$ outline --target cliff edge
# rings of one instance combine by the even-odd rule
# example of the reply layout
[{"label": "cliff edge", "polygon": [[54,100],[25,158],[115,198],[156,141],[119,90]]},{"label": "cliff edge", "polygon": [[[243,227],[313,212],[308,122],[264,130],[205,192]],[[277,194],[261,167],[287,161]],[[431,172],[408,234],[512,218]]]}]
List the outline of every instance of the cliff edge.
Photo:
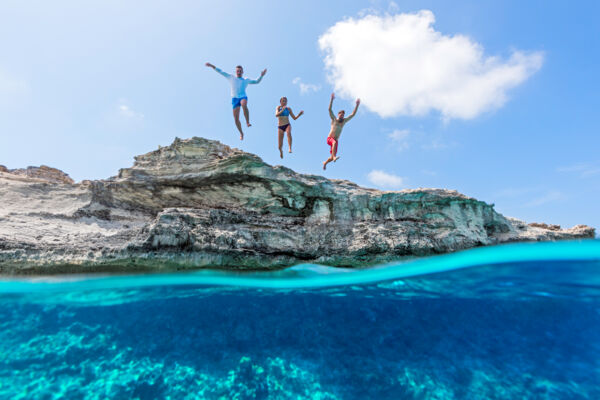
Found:
[{"label": "cliff edge", "polygon": [[297,173],[285,167],[268,165],[257,156],[204,138],[195,137],[187,140],[176,139],[171,145],[136,157],[133,167],[120,170],[118,176],[103,180],[74,183],[61,171],[46,167],[23,170],[0,170],[0,274],[33,273],[164,270],[210,267],[234,269],[273,269],[304,262],[350,267],[393,260],[406,256],[421,256],[507,242],[594,238],[594,229],[584,225],[562,230],[555,225],[531,224],[505,217],[494,211],[493,206],[451,190],[435,189],[414,189],[392,192],[363,188],[351,182]]}]

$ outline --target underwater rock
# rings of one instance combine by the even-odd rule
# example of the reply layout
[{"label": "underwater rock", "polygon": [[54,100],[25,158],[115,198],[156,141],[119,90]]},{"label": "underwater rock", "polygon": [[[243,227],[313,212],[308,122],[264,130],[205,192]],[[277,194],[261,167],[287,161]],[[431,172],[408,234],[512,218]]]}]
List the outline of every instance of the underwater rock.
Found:
[{"label": "underwater rock", "polygon": [[175,139],[172,145],[136,157],[133,167],[120,170],[118,176],[103,180],[75,183],[61,171],[43,166],[37,169],[0,171],[0,273],[32,273],[166,270],[208,267],[235,269],[273,269],[304,262],[350,267],[414,256],[444,253],[479,246],[518,241],[558,240],[594,237],[594,229],[584,225],[562,230],[552,225],[526,223],[497,213],[491,205],[451,190],[422,188],[388,192],[365,188],[345,180],[331,180],[321,176],[300,174],[282,166],[271,166],[255,155],[203,138],[195,137],[187,140]]},{"label": "underwater rock", "polygon": [[[197,365],[188,365],[172,359],[180,354],[175,354],[161,358],[137,357],[134,349],[130,347],[120,347],[109,327],[96,325],[92,326],[78,322],[63,327],[57,332],[39,332],[43,324],[40,317],[14,318],[18,324],[3,320],[0,324],[2,330],[0,348],[4,356],[0,363],[0,399],[26,398],[21,394],[26,393],[28,398],[49,398],[49,392],[57,398],[95,399],[242,399],[307,399],[337,400],[336,396],[322,388],[317,375],[287,360],[277,357],[254,360],[249,357],[242,357],[238,363],[229,363],[230,371],[215,371],[216,365],[207,364],[203,370]],[[30,334],[32,339],[24,343],[18,341],[22,334]],[[15,373],[24,370],[28,373]]]}]

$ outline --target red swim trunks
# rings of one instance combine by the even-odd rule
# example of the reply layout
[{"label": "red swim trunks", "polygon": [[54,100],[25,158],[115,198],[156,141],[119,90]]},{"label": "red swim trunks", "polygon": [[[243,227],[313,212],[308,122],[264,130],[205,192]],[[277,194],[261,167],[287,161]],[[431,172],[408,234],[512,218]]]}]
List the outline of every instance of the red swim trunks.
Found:
[{"label": "red swim trunks", "polygon": [[330,147],[330,154],[333,154],[333,147],[335,143],[336,145],[336,139],[332,137],[328,137],[327,139],[327,143]]}]

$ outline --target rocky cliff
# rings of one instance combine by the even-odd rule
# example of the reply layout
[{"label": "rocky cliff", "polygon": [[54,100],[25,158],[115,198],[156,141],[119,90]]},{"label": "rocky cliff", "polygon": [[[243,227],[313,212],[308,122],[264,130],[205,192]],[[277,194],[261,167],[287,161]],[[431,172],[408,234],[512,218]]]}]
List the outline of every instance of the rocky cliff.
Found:
[{"label": "rocky cliff", "polygon": [[531,224],[499,215],[490,205],[454,191],[438,189],[415,189],[391,192],[362,188],[351,182],[298,173],[281,166],[270,166],[256,156],[211,140],[196,137],[185,140],[176,139],[172,145],[136,157],[133,167],[120,170],[117,177],[74,184],[67,175],[53,169],[28,174],[4,169],[0,173],[0,273],[28,273],[159,270],[213,267],[236,269],[270,269],[308,262],[339,266],[356,266],[414,256],[442,253],[479,246],[515,241],[557,240],[594,237],[594,229],[581,225],[568,229],[542,224]]}]

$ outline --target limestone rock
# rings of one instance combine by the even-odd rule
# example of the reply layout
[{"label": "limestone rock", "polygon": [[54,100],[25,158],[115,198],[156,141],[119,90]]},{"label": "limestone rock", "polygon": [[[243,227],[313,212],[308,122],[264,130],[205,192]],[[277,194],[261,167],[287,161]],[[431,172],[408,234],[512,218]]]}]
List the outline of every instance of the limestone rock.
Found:
[{"label": "limestone rock", "polygon": [[529,223],[528,226],[535,227],[556,231],[560,230],[562,228],[558,225],[549,224],[543,223]]},{"label": "limestone rock", "polygon": [[0,172],[10,173],[10,174],[32,178],[34,178],[54,183],[60,183],[73,184],[74,182],[68,175],[61,170],[43,165],[39,167],[30,166],[26,168],[22,169],[15,169],[9,170],[4,166],[0,164]]},{"label": "limestone rock", "polygon": [[211,267],[235,269],[262,269],[279,268],[303,262],[352,267],[406,257],[443,253],[479,246],[516,241],[556,240],[594,237],[594,229],[582,224],[565,230],[542,224],[533,225],[497,214],[491,205],[451,190],[437,189],[414,189],[392,192],[363,188],[351,182],[297,173],[285,167],[268,165],[256,156],[211,140],[195,137],[187,140],[175,139],[172,145],[136,157],[133,167],[121,169],[117,177],[73,184],[69,177],[45,166],[44,173],[0,173],[0,222],[0,273],[88,272],[106,270],[135,271]]}]

